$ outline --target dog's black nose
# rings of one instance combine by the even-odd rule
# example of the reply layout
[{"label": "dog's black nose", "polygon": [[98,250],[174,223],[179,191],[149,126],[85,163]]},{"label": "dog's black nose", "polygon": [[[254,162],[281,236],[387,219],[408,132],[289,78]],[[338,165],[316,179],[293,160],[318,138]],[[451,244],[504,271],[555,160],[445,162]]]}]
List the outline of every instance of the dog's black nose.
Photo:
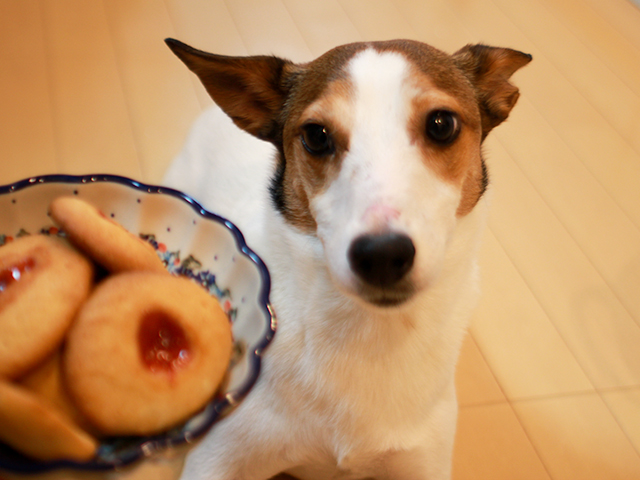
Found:
[{"label": "dog's black nose", "polygon": [[360,279],[372,286],[383,288],[392,286],[402,279],[412,267],[415,255],[415,248],[413,242],[406,234],[388,233],[380,235],[363,235],[355,239],[352,243],[348,253],[349,262],[352,269]]}]

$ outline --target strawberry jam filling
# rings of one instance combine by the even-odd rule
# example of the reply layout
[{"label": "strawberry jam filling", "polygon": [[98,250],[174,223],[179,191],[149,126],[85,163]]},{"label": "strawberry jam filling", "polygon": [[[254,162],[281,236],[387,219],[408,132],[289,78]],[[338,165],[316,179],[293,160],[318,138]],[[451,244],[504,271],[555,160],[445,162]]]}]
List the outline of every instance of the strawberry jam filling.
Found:
[{"label": "strawberry jam filling", "polygon": [[142,362],[150,371],[172,373],[177,369],[186,365],[190,359],[190,344],[183,329],[169,316],[162,312],[152,312],[145,315],[139,327],[138,336],[139,346]]},{"label": "strawberry jam filling", "polygon": [[24,275],[35,267],[35,261],[32,257],[8,267],[0,270],[0,293],[5,291],[21,279]]}]

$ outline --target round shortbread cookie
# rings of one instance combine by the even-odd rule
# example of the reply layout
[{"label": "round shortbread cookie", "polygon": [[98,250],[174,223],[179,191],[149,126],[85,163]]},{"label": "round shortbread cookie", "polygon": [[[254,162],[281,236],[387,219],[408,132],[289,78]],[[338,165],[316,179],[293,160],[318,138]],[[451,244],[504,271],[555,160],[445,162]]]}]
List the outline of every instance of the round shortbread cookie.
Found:
[{"label": "round shortbread cookie", "polygon": [[0,248],[0,377],[16,378],[36,365],[57,348],[81,304],[88,296],[92,288],[93,266],[87,259],[58,239],[41,235],[20,238]]},{"label": "round shortbread cookie", "polygon": [[55,352],[26,374],[15,381],[16,384],[32,392],[37,396],[44,399],[60,411],[69,417],[75,424],[88,431],[87,421],[81,414],[69,396],[62,378],[62,348],[58,348]]},{"label": "round shortbread cookie", "polygon": [[129,271],[143,271],[166,272],[165,266],[151,245],[128,231],[119,224],[109,219],[92,205],[80,199],[73,197],[59,197],[52,202],[50,206],[51,216],[58,225],[68,236],[70,241],[93,259],[97,263],[113,273]]},{"label": "round shortbread cookie", "polygon": [[29,457],[43,461],[47,461],[65,459],[79,461],[87,461],[94,457],[98,445],[96,440],[76,426],[73,422],[46,401],[37,397],[31,392],[19,386],[0,379],[0,440],[11,447]]},{"label": "round shortbread cookie", "polygon": [[226,372],[230,359],[232,344],[229,320],[216,300],[202,288],[186,278],[143,272],[132,272],[109,277],[99,286],[83,307],[68,335],[63,360],[63,373],[70,395],[85,417],[104,435],[147,435],[161,432],[180,423],[199,410],[214,395]]}]

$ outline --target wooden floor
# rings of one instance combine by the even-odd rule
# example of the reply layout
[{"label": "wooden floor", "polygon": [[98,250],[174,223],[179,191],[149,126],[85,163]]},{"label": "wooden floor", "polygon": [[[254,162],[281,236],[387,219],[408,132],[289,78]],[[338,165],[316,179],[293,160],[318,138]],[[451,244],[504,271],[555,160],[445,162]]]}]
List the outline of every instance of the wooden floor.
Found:
[{"label": "wooden floor", "polygon": [[459,367],[460,416],[454,467],[454,479],[640,480],[640,10],[628,0],[245,0],[0,0],[0,184],[44,173],[117,173],[156,184],[180,146],[191,122],[210,101],[196,81],[163,44],[164,37],[173,36],[207,50],[226,54],[275,53],[300,61],[311,59],[338,43],[409,36],[452,52],[470,41],[507,46],[533,54],[534,61],[514,77],[523,94],[509,121],[491,134],[485,148],[492,179],[493,209],[482,253],[484,296],[472,322]]}]

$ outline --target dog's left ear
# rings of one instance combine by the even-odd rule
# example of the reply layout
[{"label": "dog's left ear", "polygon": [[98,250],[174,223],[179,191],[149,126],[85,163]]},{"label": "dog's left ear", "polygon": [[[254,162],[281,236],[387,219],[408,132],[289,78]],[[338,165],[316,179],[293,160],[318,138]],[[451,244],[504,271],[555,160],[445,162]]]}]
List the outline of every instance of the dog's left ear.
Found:
[{"label": "dog's left ear", "polygon": [[234,122],[239,127],[261,139],[277,143],[281,140],[279,117],[289,92],[289,82],[286,81],[297,67],[292,62],[277,57],[267,56],[234,57],[207,53],[193,48],[177,40],[165,39],[166,44],[186,65],[191,71],[197,75],[211,97]]},{"label": "dog's left ear", "polygon": [[532,60],[532,56],[512,49],[491,47],[483,45],[467,45],[454,54],[453,58],[457,65],[467,76],[475,87],[481,111],[482,121],[483,139],[495,127],[505,120],[514,106],[519,96],[519,89],[508,81],[514,73]]}]

